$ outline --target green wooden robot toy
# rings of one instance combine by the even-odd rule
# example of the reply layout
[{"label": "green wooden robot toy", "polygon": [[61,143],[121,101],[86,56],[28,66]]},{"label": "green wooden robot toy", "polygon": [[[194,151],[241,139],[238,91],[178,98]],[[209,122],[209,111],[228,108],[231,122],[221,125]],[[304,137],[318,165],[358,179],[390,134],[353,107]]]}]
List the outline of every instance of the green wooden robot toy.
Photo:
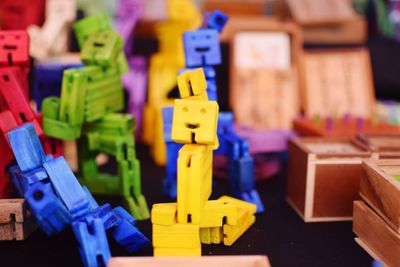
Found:
[{"label": "green wooden robot toy", "polygon": [[[93,194],[114,195],[123,197],[130,212],[139,220],[149,218],[149,212],[145,198],[141,191],[141,184],[140,163],[136,157],[134,136],[135,122],[131,115],[120,113],[124,108],[124,93],[121,81],[122,74],[127,71],[126,59],[123,50],[123,40],[117,33],[112,31],[108,26],[104,27],[99,23],[94,23],[102,16],[92,16],[77,22],[74,28],[81,48],[80,58],[86,66],[67,70],[63,74],[62,90],[61,97],[48,97],[43,102],[43,125],[46,135],[63,140],[77,140],[78,148],[79,177],[82,184],[87,186]],[[96,161],[96,157],[100,152],[116,158],[118,166],[118,175],[116,176],[106,173],[100,173]]]}]

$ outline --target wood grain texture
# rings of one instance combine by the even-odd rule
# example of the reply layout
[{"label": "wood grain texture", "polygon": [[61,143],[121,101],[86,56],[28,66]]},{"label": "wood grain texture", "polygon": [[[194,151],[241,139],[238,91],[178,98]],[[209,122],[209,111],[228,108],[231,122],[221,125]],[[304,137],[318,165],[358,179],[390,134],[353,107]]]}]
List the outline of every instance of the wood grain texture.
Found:
[{"label": "wood grain texture", "polygon": [[310,117],[317,115],[323,118],[330,116],[335,117],[341,117],[347,114],[357,117],[367,118],[371,118],[373,107],[376,101],[375,99],[370,58],[368,50],[363,48],[355,49],[341,49],[309,51],[304,52],[303,69],[305,86],[303,88],[302,98],[303,108],[306,115]]},{"label": "wood grain texture", "polygon": [[400,183],[393,178],[392,175],[400,175],[400,160],[386,160],[374,161],[370,160],[362,163],[363,172],[362,172],[360,184],[360,194],[363,199],[385,220],[387,224],[391,226],[396,232],[400,233]]},{"label": "wood grain texture", "polygon": [[288,172],[286,188],[287,192],[287,197],[288,201],[295,209],[300,215],[304,216],[305,208],[306,192],[307,172],[308,156],[307,151],[302,150],[298,145],[296,140],[290,140],[289,145],[289,151]]},{"label": "wood grain texture", "polygon": [[354,201],[353,227],[353,231],[368,249],[372,256],[382,261],[385,266],[400,266],[400,234],[395,232],[391,227],[387,225],[383,219],[362,201]]},{"label": "wood grain texture", "polygon": [[196,267],[219,267],[223,266],[236,267],[269,267],[271,266],[267,257],[265,256],[204,256],[202,257],[133,257],[117,257],[111,258],[107,266],[110,267],[132,267],[130,266],[139,267],[189,267],[187,266]]},{"label": "wood grain texture", "polygon": [[245,0],[247,1],[239,0],[205,0],[203,4],[205,10],[210,12],[216,9],[220,10],[228,15],[263,15],[265,7],[265,0]]},{"label": "wood grain texture", "polygon": [[359,199],[359,188],[361,169],[361,164],[331,164],[327,165],[323,164],[316,164],[315,181],[315,189],[313,211],[313,217],[351,217],[353,213],[353,201]]},{"label": "wood grain texture", "polygon": [[26,208],[26,203],[24,199],[0,199],[0,240],[23,240],[27,238],[30,234],[36,227],[33,218],[29,213]]}]

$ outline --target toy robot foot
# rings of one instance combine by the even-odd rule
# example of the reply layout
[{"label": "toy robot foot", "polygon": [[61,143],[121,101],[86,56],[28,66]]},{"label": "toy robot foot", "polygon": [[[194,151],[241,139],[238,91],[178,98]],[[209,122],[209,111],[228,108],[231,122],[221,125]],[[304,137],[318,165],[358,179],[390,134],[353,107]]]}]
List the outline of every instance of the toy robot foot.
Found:
[{"label": "toy robot foot", "polygon": [[260,213],[264,212],[264,206],[258,193],[256,189],[254,189],[248,192],[241,193],[240,198],[245,201],[248,202],[255,204],[257,207],[256,213]]},{"label": "toy robot foot", "polygon": [[137,220],[145,220],[150,218],[150,214],[145,197],[142,195],[138,195],[140,196],[135,197],[135,199],[131,196],[125,197],[125,200],[127,204],[127,208],[135,218]]}]

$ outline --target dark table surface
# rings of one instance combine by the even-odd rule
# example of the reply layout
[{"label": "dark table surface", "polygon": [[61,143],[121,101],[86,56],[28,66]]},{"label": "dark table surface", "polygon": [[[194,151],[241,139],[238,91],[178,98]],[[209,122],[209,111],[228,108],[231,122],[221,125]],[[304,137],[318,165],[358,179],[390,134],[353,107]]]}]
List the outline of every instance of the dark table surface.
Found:
[{"label": "dark table surface", "polygon": [[[203,245],[203,255],[238,255],[267,254],[273,266],[367,266],[371,266],[372,259],[355,242],[351,222],[323,223],[305,224],[301,219],[290,207],[285,200],[285,167],[283,172],[269,180],[257,182],[257,187],[265,206],[266,210],[263,214],[257,215],[256,223],[235,243],[230,248],[222,245]],[[12,241],[0,242],[0,266],[82,266],[78,250],[78,245],[73,236],[72,231],[68,229],[59,235],[48,237],[39,230],[35,232],[25,241]],[[161,181],[164,175],[163,169],[154,165],[149,155],[147,146],[138,145],[138,155],[142,164],[142,172],[143,190],[150,206],[155,203],[169,201],[161,195]],[[120,248],[115,242],[110,239],[110,245],[113,256],[152,256],[152,248],[148,247],[137,253],[130,255]],[[227,192],[227,181],[215,180],[215,184],[212,198],[216,198]],[[138,227],[151,239],[151,222],[147,221],[138,222]],[[98,197],[99,202],[109,201],[113,204],[118,204],[120,199]]]}]

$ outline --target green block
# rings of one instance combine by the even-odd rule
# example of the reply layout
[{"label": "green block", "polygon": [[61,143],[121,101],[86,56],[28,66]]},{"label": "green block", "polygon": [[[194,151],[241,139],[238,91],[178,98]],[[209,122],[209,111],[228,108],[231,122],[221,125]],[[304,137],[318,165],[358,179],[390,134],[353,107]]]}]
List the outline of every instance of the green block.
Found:
[{"label": "green block", "polygon": [[83,62],[87,65],[98,65],[104,67],[109,67],[117,65],[119,54],[123,53],[123,49],[124,43],[122,38],[115,32],[110,31],[108,32],[104,32],[94,33],[89,36],[82,47],[80,55]]},{"label": "green block", "polygon": [[42,116],[50,119],[57,120],[59,119],[60,105],[60,98],[58,97],[48,97],[44,99],[42,103]]},{"label": "green block", "polygon": [[91,67],[83,67],[85,68],[69,69],[64,71],[62,85],[61,99],[60,112],[60,120],[68,123],[74,126],[82,125],[84,121],[85,100],[86,88],[88,86],[89,78],[87,74]]},{"label": "green block", "polygon": [[105,13],[100,13],[95,15],[89,16],[74,23],[73,27],[80,49],[84,46],[85,41],[89,38],[90,35],[94,33],[105,32],[109,32],[113,30],[112,23],[110,17]]},{"label": "green block", "polygon": [[72,126],[65,122],[60,121],[45,117],[43,119],[43,129],[46,136],[52,137],[57,139],[66,140],[75,140],[79,138],[81,134],[81,128],[78,126]]},{"label": "green block", "polygon": [[394,179],[400,182],[400,175],[393,175]]}]

